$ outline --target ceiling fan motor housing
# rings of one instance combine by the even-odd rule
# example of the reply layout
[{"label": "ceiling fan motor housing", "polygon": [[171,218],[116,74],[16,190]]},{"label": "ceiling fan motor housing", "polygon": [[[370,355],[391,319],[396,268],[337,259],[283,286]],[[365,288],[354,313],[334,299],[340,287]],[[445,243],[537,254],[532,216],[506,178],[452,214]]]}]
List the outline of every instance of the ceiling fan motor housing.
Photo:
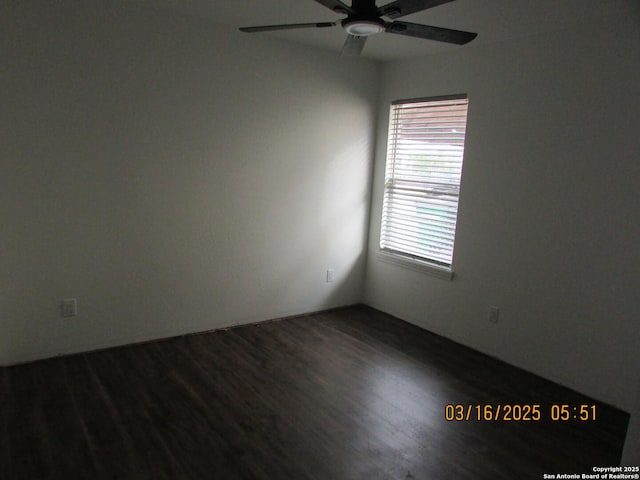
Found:
[{"label": "ceiling fan motor housing", "polygon": [[383,32],[386,28],[386,23],[378,17],[365,15],[352,15],[341,21],[342,26],[348,34],[356,36],[369,36]]}]

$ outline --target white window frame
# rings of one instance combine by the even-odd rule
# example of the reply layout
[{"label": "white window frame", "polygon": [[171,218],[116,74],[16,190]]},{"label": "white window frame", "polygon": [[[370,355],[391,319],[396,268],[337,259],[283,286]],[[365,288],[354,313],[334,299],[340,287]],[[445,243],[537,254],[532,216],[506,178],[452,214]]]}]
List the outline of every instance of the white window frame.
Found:
[{"label": "white window frame", "polygon": [[466,94],[393,101],[390,108],[389,127],[382,216],[378,259],[425,272],[449,280],[453,278],[453,258],[466,134],[468,99]]}]

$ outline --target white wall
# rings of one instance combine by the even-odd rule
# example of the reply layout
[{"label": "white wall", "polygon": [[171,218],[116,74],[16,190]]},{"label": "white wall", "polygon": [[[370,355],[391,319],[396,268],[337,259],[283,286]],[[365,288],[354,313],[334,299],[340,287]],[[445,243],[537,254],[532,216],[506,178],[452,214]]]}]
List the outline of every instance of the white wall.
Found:
[{"label": "white wall", "polygon": [[[65,8],[58,2],[23,0],[0,6],[0,291],[0,365],[65,353],[202,330],[355,303],[361,300],[371,163],[379,69],[373,62],[342,59],[335,53],[300,47],[114,1],[74,2]],[[60,319],[59,301],[67,297],[77,297],[80,315],[73,319]],[[325,269],[335,269],[335,283],[325,284]]]},{"label": "white wall", "polygon": [[[383,71],[365,299],[374,307],[629,411],[638,377],[639,313],[640,232],[638,192],[640,139],[638,126],[640,71],[640,17],[637,2],[625,12],[613,9],[624,4],[611,2],[612,10],[600,23],[499,44],[466,47],[449,54],[386,64]],[[377,260],[389,104],[391,100],[467,92],[470,100],[465,160],[454,263],[455,277],[451,283]],[[486,320],[489,305],[501,308],[501,322],[495,326]]]}]

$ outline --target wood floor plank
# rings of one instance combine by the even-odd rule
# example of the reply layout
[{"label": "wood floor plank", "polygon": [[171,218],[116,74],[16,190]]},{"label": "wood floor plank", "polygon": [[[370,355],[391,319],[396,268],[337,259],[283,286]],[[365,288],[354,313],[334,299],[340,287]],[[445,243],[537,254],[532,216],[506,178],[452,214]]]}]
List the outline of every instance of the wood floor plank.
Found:
[{"label": "wood floor plank", "polygon": [[[147,377],[135,375],[130,366],[139,360],[137,353],[141,351],[139,345],[135,347],[104,351],[86,357],[94,381],[100,385],[100,392],[105,402],[114,406],[110,416],[119,419],[123,428],[122,436],[130,439],[132,455],[140,465],[140,470],[134,473],[144,478],[157,478],[162,479],[189,478],[173,454],[172,446],[168,445],[162,433],[163,425],[155,422],[148,410],[155,407],[148,402],[153,394],[153,389],[158,380],[158,374],[154,371],[149,371]],[[111,444],[114,450],[120,446]]]},{"label": "wood floor plank", "polygon": [[10,426],[10,420],[14,414],[13,401],[13,393],[11,387],[9,375],[9,369],[5,368],[0,368],[0,478],[13,478],[14,475],[13,470],[12,449],[9,426]]},{"label": "wood floor plank", "polygon": [[34,379],[34,391],[36,395],[37,402],[34,413],[37,417],[37,434],[40,441],[40,456],[45,465],[46,474],[45,478],[54,479],[74,478],[79,475],[86,476],[99,480],[105,478],[95,464],[89,449],[82,422],[79,416],[67,383],[62,360],[58,359],[52,359],[31,369]]},{"label": "wood floor plank", "polygon": [[85,439],[86,449],[92,460],[95,470],[102,476],[109,478],[129,478],[137,480],[146,477],[141,463],[134,453],[133,443],[127,426],[110,396],[93,370],[93,365],[99,353],[87,356],[79,355],[62,359],[63,374],[67,384],[72,405],[76,410],[81,431]]},{"label": "wood floor plank", "polygon": [[[626,422],[620,412],[606,405],[511,366],[421,330],[414,326],[369,309],[355,309],[347,322],[341,318],[335,319],[331,313],[319,315],[321,322],[378,349],[392,347],[390,351],[405,352],[413,359],[428,365],[436,365],[442,379],[459,395],[455,403],[472,404],[502,403],[507,404],[541,403],[546,411],[554,404],[597,404],[599,419],[595,422],[542,422],[526,425],[527,432],[520,432],[525,425],[514,422],[510,424],[500,422],[498,431],[491,430],[490,425],[479,425],[477,429],[489,444],[503,448],[502,444],[508,444],[510,449],[520,452],[519,459],[531,471],[547,472],[575,469],[587,471],[593,466],[594,456],[607,464],[616,465],[619,460],[619,451],[617,447],[626,428]],[[508,465],[510,452],[505,450],[495,461]],[[562,455],[558,455],[558,446],[567,450]]]},{"label": "wood floor plank", "polygon": [[38,415],[37,393],[33,379],[33,372],[36,366],[32,365],[26,365],[18,369],[8,369],[8,376],[11,387],[11,400],[12,415],[8,423],[8,434],[12,456],[12,473],[15,478],[45,478],[47,471],[46,464],[42,461],[48,453],[42,452],[40,439],[38,437]]},{"label": "wood floor plank", "polygon": [[[0,479],[44,479],[197,480],[201,479],[248,480],[386,480],[390,479],[537,480],[545,473],[587,473],[594,465],[616,465],[619,461],[629,415],[616,409],[367,307],[352,307],[307,316],[160,341],[0,369]],[[446,404],[497,405],[538,403],[547,411],[552,404],[595,404],[599,419],[587,422],[445,421]]]},{"label": "wood floor plank", "polygon": [[[166,344],[161,345],[165,354],[171,352],[178,353],[181,358],[173,357],[175,387],[182,389],[196,408],[200,410],[211,431],[217,438],[220,445],[214,451],[218,452],[219,458],[214,460],[216,464],[227,463],[239,478],[297,478],[301,473],[292,468],[292,461],[281,462],[286,456],[284,451],[275,458],[269,444],[268,425],[264,421],[265,416],[258,413],[266,410],[260,398],[252,394],[250,398],[257,400],[248,408],[245,402],[238,402],[238,398],[242,398],[242,392],[233,384],[237,381],[227,375],[215,375],[214,361],[208,361],[201,342],[191,340],[196,337],[190,337],[167,348]],[[277,457],[281,461],[273,461]]]}]

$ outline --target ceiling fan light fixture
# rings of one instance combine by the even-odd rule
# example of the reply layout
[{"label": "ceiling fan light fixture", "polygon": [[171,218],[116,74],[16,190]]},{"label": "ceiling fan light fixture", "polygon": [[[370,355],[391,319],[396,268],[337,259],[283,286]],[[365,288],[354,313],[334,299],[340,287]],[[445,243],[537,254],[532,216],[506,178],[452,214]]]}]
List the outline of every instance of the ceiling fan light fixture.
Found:
[{"label": "ceiling fan light fixture", "polygon": [[355,20],[353,21],[347,21],[343,22],[343,27],[348,34],[356,36],[368,36],[380,33],[385,30],[385,25],[381,22],[374,21],[368,20]]},{"label": "ceiling fan light fixture", "polygon": [[324,28],[340,25],[348,34],[341,51],[342,56],[356,56],[360,55],[369,36],[385,32],[410,37],[459,45],[463,45],[476,38],[477,33],[427,25],[398,21],[386,21],[380,17],[388,17],[393,19],[435,7],[455,0],[385,0],[386,4],[381,7],[376,7],[376,2],[382,0],[351,0],[350,5],[344,0],[314,0],[318,3],[336,13],[347,15],[342,20],[330,22],[298,23],[244,27],[240,27],[240,31],[251,33],[299,29]]}]

